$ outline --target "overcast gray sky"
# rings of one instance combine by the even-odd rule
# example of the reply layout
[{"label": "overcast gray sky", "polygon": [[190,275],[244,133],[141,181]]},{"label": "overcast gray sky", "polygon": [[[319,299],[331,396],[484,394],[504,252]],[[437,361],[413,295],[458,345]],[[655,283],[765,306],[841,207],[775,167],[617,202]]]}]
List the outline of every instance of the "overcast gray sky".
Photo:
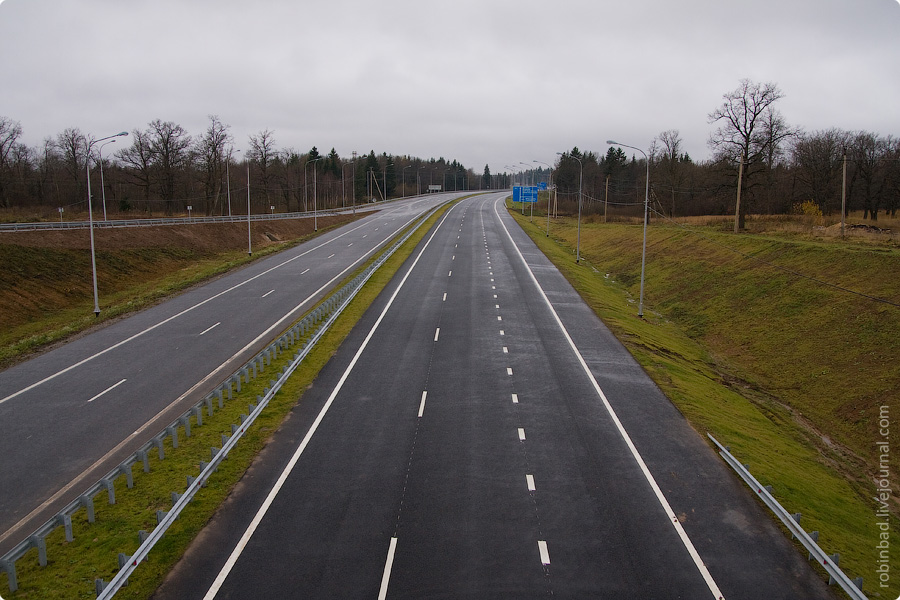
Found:
[{"label": "overcast gray sky", "polygon": [[201,135],[212,113],[230,126],[237,148],[247,149],[247,135],[272,129],[278,148],[335,150],[344,157],[358,151],[456,159],[479,173],[487,163],[493,173],[532,159],[553,163],[556,153],[575,147],[605,153],[607,138],[645,148],[663,130],[678,129],[692,158],[708,159],[709,114],[743,78],[778,84],[786,96],[778,106],[789,123],[809,131],[834,127],[900,136],[900,3],[896,0],[615,0],[460,0],[436,2],[425,0],[328,0],[315,3],[287,0],[0,0],[0,115],[21,122],[24,142],[33,146],[71,126],[97,137],[142,127],[155,118],[180,123],[191,135]]}]

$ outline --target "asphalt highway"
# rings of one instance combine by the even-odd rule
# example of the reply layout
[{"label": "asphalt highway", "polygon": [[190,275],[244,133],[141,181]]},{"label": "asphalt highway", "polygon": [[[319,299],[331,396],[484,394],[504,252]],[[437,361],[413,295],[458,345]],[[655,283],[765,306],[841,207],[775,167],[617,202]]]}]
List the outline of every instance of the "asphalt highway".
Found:
[{"label": "asphalt highway", "polygon": [[733,475],[505,212],[502,193],[462,200],[436,225],[356,327],[218,513],[158,591],[155,600],[250,598],[674,598],[829,598],[831,593]]},{"label": "asphalt highway", "polygon": [[284,252],[266,258],[167,301],[0,372],[0,555],[6,552],[206,394],[339,283],[342,278],[384,246],[388,240],[429,209],[460,194],[441,194],[388,203],[380,211]]}]

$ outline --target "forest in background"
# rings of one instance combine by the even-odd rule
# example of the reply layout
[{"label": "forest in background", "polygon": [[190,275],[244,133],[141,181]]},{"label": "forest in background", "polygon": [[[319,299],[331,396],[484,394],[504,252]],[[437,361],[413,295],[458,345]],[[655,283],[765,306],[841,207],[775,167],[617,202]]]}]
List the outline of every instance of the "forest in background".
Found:
[{"label": "forest in background", "polygon": [[776,84],[742,80],[737,89],[723,95],[723,103],[706,117],[715,130],[708,139],[713,158],[695,162],[685,150],[679,130],[666,130],[650,141],[645,151],[630,152],[613,143],[604,153],[574,149],[559,153],[555,164],[522,169],[507,166],[502,173],[492,174],[487,164],[480,174],[456,161],[374,153],[342,157],[333,150],[322,155],[315,146],[306,152],[276,146],[275,132],[266,129],[249,137],[244,153],[237,150],[229,126],[211,114],[206,130],[194,136],[175,122],[157,119],[125,136],[96,140],[73,126],[32,148],[20,142],[22,125],[7,116],[0,116],[0,208],[9,209],[7,219],[48,219],[87,213],[86,161],[90,158],[92,208],[121,217],[184,214],[190,205],[196,215],[246,214],[249,189],[251,212],[295,212],[316,209],[329,209],[377,199],[426,193],[431,185],[450,191],[506,188],[513,184],[553,183],[558,192],[558,212],[576,213],[580,189],[585,213],[641,214],[649,160],[650,198],[655,210],[669,216],[719,215],[736,213],[736,189],[741,188],[740,222],[749,214],[837,214],[845,200],[848,211],[863,211],[863,218],[876,222],[880,214],[896,215],[900,199],[900,138],[866,131],[850,131],[834,128],[810,132],[789,124],[776,106],[783,94]]}]

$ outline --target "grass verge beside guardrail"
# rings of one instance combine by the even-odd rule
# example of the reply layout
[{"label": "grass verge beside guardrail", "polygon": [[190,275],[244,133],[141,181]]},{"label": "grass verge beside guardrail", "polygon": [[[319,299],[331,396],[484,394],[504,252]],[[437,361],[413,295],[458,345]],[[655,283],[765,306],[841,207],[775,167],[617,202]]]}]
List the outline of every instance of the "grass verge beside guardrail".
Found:
[{"label": "grass verge beside guardrail", "polygon": [[[154,453],[150,459],[150,473],[135,468],[133,489],[116,489],[116,504],[110,506],[101,495],[95,503],[96,523],[88,524],[83,510],[76,513],[72,520],[74,540],[67,543],[60,527],[46,538],[48,565],[39,568],[36,548],[17,562],[19,591],[3,596],[9,600],[24,598],[95,598],[95,579],[110,580],[118,570],[117,557],[120,552],[130,556],[139,545],[138,530],[151,531],[156,525],[156,511],[169,509],[172,504],[171,492],[181,493],[185,488],[187,475],[197,476],[201,461],[209,461],[211,447],[221,447],[221,435],[230,435],[231,424],[237,423],[268,384],[267,373],[277,373],[293,358],[288,352],[266,367],[266,372],[247,384],[200,426],[193,425],[191,437],[179,439],[179,449],[172,449],[170,437],[165,440],[165,459],[160,461]],[[260,415],[228,456],[150,554],[130,578],[128,586],[118,591],[117,598],[147,598],[213,514],[315,377],[371,303],[387,284],[434,222],[452,204],[448,204],[433,215],[372,276]],[[0,574],[0,586],[4,586],[6,577]]]}]

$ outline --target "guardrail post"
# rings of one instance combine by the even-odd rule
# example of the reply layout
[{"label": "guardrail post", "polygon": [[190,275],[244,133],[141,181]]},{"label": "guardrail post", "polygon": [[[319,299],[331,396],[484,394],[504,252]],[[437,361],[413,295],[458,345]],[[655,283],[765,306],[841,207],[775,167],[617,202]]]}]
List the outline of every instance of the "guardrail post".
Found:
[{"label": "guardrail post", "polygon": [[131,556],[127,555],[124,553],[118,553],[117,559],[118,561],[118,568],[120,569],[126,565],[130,561]]},{"label": "guardrail post", "polygon": [[132,489],[134,486],[132,470],[132,464],[123,464],[119,469],[121,473],[125,475],[126,479],[126,484],[128,489]]},{"label": "guardrail post", "polygon": [[7,573],[8,583],[9,588],[12,593],[18,590],[15,565],[15,561],[0,561],[0,568]]},{"label": "guardrail post", "polygon": [[202,411],[202,406],[198,405],[192,408],[192,411],[196,418],[197,424],[198,427],[202,426],[203,422]]},{"label": "guardrail post", "polygon": [[145,540],[146,540],[148,536],[148,532],[144,530],[139,530],[138,535],[139,540],[139,544],[143,544]]},{"label": "guardrail post", "polygon": [[85,508],[87,513],[87,517],[88,523],[93,523],[95,520],[94,505],[92,497],[89,495],[83,495],[80,499],[81,503]]},{"label": "guardrail post", "polygon": [[168,426],[165,431],[171,436],[173,449],[178,448],[178,435],[177,426]]},{"label": "guardrail post", "polygon": [[105,479],[101,481],[106,488],[108,493],[108,503],[113,506],[116,503],[115,498],[114,479]]},{"label": "guardrail post", "polygon": [[208,416],[212,416],[214,411],[213,407],[212,398],[213,397],[209,396],[204,399],[206,404]]},{"label": "guardrail post", "polygon": [[96,578],[95,581],[95,591],[97,596],[99,597],[105,588],[107,584],[102,578]]},{"label": "guardrail post", "polygon": [[39,535],[34,535],[29,538],[31,543],[38,551],[39,566],[43,567],[47,567],[47,557],[46,542],[44,537]]},{"label": "guardrail post", "polygon": [[136,454],[143,464],[143,468],[144,472],[150,472],[149,460],[147,450],[137,450]]},{"label": "guardrail post", "polygon": [[156,512],[157,521],[157,525],[159,525],[165,517],[168,511],[158,510]]},{"label": "guardrail post", "polygon": [[186,414],[179,419],[179,423],[184,427],[185,431],[185,437],[188,438],[191,436],[190,423],[190,413]]},{"label": "guardrail post", "polygon": [[67,542],[71,542],[74,540],[72,528],[71,515],[62,514],[57,516],[57,520],[64,526],[65,534],[65,538]]},{"label": "guardrail post", "polygon": [[224,396],[222,388],[221,388],[217,390],[218,404],[220,409],[223,408],[224,404]]},{"label": "guardrail post", "polygon": [[[836,567],[839,565],[840,553],[836,553],[832,555],[828,555],[828,557]],[[834,584],[836,580],[830,575],[828,584],[829,586]]]},{"label": "guardrail post", "polygon": [[158,449],[159,460],[164,460],[165,456],[164,443],[162,438],[158,436],[152,440],[153,445],[155,445]]},{"label": "guardrail post", "polygon": [[173,507],[176,503],[177,503],[181,496],[182,495],[176,492],[171,492],[171,497]]}]

